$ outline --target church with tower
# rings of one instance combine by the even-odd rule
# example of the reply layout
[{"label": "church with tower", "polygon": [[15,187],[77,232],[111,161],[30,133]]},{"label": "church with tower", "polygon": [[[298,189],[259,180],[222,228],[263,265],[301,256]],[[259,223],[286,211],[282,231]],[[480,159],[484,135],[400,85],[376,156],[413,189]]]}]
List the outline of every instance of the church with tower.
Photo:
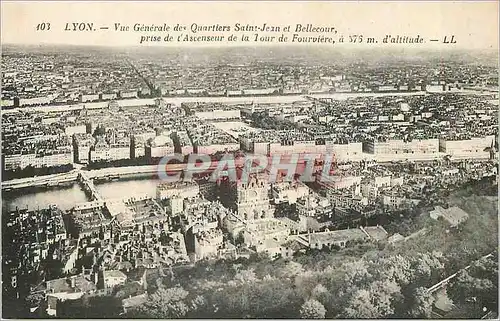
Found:
[{"label": "church with tower", "polygon": [[257,175],[251,175],[247,182],[240,181],[236,182],[226,182],[221,189],[223,196],[222,200],[228,208],[232,210],[241,221],[249,221],[270,218],[274,217],[274,209],[270,203],[269,197],[270,189],[270,185],[268,181],[265,177]]}]

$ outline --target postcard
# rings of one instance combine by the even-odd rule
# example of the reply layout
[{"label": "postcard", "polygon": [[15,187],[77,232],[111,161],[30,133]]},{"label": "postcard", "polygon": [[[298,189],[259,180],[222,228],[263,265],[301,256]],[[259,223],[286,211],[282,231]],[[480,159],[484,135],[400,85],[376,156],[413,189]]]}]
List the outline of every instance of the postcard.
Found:
[{"label": "postcard", "polygon": [[498,2],[314,1],[183,2],[167,1],[2,1],[1,10],[2,317],[10,319],[41,318],[280,319],[498,319],[498,70],[499,48]]}]

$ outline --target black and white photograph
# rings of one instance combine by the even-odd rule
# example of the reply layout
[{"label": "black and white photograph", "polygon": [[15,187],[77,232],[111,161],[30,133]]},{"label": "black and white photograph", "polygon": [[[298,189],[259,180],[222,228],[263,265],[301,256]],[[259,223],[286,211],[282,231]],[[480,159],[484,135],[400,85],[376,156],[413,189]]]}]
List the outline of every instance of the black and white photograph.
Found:
[{"label": "black and white photograph", "polygon": [[498,319],[498,167],[499,43],[498,1],[437,1],[433,2],[377,1],[249,1],[241,2],[109,1],[1,1],[1,231],[2,319],[494,319]]}]

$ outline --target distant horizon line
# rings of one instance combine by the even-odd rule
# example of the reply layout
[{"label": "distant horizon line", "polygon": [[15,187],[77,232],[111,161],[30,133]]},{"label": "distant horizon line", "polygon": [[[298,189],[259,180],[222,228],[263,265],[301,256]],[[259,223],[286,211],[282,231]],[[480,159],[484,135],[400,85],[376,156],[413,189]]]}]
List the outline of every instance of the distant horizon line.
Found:
[{"label": "distant horizon line", "polygon": [[227,46],[219,46],[210,44],[171,46],[167,45],[163,46],[143,46],[139,44],[123,45],[82,44],[52,43],[1,43],[1,47],[15,46],[26,47],[93,47],[111,49],[124,49],[128,48],[141,49],[219,49],[246,48],[256,48],[254,49],[264,48],[301,47],[305,49],[312,49],[345,50],[393,50],[432,51],[437,52],[441,51],[448,52],[466,51],[473,52],[484,51],[499,52],[500,48],[471,48],[444,46],[441,48],[435,47],[407,46],[395,44],[391,45],[382,45],[384,44],[359,46],[353,45],[341,45],[328,46],[317,44],[295,44],[291,43],[275,44],[261,44],[257,45],[241,44],[234,44]]}]

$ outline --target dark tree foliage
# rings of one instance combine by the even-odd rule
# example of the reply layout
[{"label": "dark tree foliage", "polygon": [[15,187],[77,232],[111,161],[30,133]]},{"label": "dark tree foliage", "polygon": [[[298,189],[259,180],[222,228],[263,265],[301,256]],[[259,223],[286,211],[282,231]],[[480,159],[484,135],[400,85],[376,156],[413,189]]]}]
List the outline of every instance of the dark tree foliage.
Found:
[{"label": "dark tree foliage", "polygon": [[498,311],[498,259],[494,257],[492,258],[488,258],[477,261],[467,270],[463,269],[459,271],[457,276],[450,284],[447,290],[449,296],[454,302],[463,304],[469,302],[474,302],[478,309],[486,308],[490,311]]}]

